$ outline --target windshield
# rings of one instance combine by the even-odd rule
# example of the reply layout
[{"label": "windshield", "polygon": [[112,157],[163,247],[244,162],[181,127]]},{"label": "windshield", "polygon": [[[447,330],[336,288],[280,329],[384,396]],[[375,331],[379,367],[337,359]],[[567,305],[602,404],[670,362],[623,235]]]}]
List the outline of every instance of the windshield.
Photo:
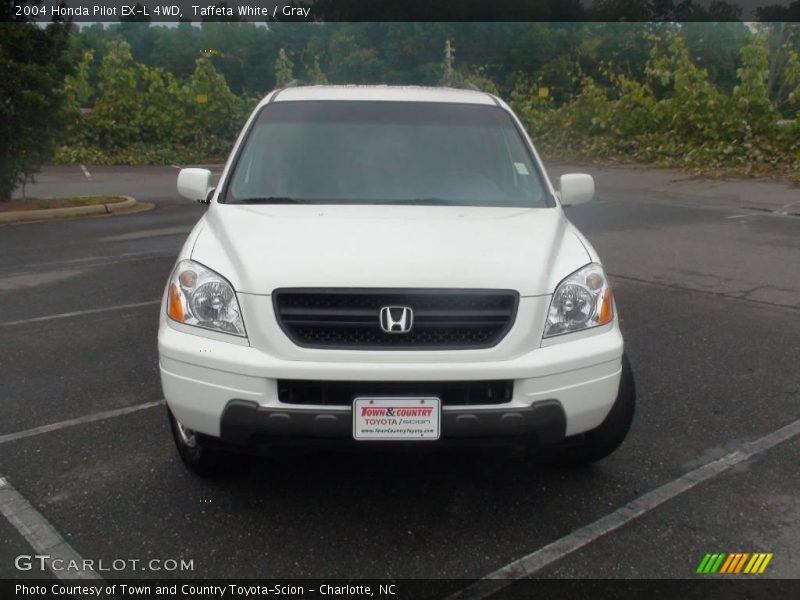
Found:
[{"label": "windshield", "polygon": [[238,157],[224,197],[227,203],[412,204],[543,207],[551,205],[547,191],[515,124],[506,111],[496,106],[442,103],[347,101],[294,101],[268,104],[260,111]]}]

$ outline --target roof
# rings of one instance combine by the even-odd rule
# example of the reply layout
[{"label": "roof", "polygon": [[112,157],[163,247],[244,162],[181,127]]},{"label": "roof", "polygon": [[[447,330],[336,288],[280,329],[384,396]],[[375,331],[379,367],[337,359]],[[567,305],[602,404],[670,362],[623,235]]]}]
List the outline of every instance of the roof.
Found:
[{"label": "roof", "polygon": [[285,88],[277,91],[264,100],[267,102],[282,102],[312,100],[382,101],[458,103],[490,105],[496,104],[494,98],[485,92],[444,87],[398,86],[379,85],[373,86],[350,85],[333,86],[301,86]]}]

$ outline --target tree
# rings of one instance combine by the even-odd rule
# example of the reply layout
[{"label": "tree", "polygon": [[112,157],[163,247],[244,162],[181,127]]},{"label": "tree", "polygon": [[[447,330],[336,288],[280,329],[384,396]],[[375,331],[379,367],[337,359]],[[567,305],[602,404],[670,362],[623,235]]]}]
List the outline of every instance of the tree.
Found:
[{"label": "tree", "polygon": [[453,85],[455,82],[454,72],[455,50],[448,38],[445,43],[444,58],[442,66],[442,75],[441,84],[448,86]]},{"label": "tree", "polygon": [[320,65],[319,55],[315,55],[312,65],[307,68],[307,78],[309,83],[317,85],[323,85],[328,83],[328,80]]},{"label": "tree", "polygon": [[9,199],[17,185],[32,181],[34,174],[54,153],[62,128],[65,102],[62,87],[64,76],[70,72],[72,64],[68,38],[71,25],[61,22],[52,23],[45,28],[14,16],[14,1],[0,0],[0,105],[0,201]]},{"label": "tree", "polygon": [[293,70],[293,62],[288,57],[284,49],[282,47],[279,52],[279,56],[275,63],[274,72],[275,70],[275,84],[277,88],[282,87],[294,79]]},{"label": "tree", "polygon": [[67,107],[75,113],[81,108],[87,106],[92,93],[92,89],[89,80],[89,76],[90,68],[94,60],[94,54],[90,51],[85,51],[78,65],[74,75],[67,75],[64,79],[64,88],[66,99]]},{"label": "tree", "polygon": [[224,76],[216,70],[212,61],[213,53],[206,53],[196,60],[195,70],[188,83],[189,101],[192,108],[189,113],[187,126],[198,135],[196,140],[218,153],[222,149],[227,150],[229,143],[240,129],[249,108],[246,100],[238,97],[231,91]]},{"label": "tree", "polygon": [[378,52],[375,48],[360,44],[358,40],[363,39],[363,35],[359,35],[363,30],[364,23],[351,24],[347,23],[337,23],[334,32],[331,36],[327,53],[328,61],[327,74],[330,80],[335,83],[351,83],[364,84],[381,82],[384,80],[382,76],[383,63],[378,56]]},{"label": "tree", "polygon": [[725,91],[729,93],[738,82],[736,71],[741,65],[740,50],[749,41],[749,29],[744,23],[720,21],[711,23],[695,22],[681,24],[681,34],[685,41],[691,57],[697,62],[698,66],[705,68],[716,85]]},{"label": "tree", "polygon": [[110,44],[102,61],[98,89],[99,93],[90,117],[90,123],[95,142],[102,147],[113,148],[123,148],[134,143],[139,139],[141,120],[142,99],[140,91],[140,69],[131,54],[130,48],[126,42],[116,41]]},{"label": "tree", "polygon": [[[772,22],[759,25],[760,35],[764,38],[768,53],[768,74],[767,89],[769,96],[778,107],[785,110],[789,105],[796,103],[800,81],[800,26],[796,23],[782,23]],[[797,1],[798,11],[800,15],[800,1]]]},{"label": "tree", "polygon": [[490,78],[485,75],[485,69],[482,67],[478,67],[469,73],[464,77],[464,81],[474,86],[483,91],[496,95],[499,93],[496,85]]}]

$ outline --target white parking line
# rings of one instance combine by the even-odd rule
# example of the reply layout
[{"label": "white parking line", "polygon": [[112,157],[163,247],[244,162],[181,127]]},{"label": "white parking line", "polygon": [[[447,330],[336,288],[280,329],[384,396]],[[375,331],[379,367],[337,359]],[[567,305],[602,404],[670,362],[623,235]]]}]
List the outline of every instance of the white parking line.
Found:
[{"label": "white parking line", "polygon": [[163,405],[165,401],[164,399],[126,407],[94,413],[63,421],[49,424],[30,429],[8,434],[0,435],[0,444],[35,436],[54,431],[71,427],[78,425],[112,418],[136,412],[150,408]]},{"label": "white parking line", "polygon": [[725,217],[725,219],[736,219],[757,216],[756,214],[750,213],[748,214],[740,214],[728,216]]},{"label": "white parking line", "polygon": [[[47,567],[56,578],[63,579],[79,579],[102,580],[100,576],[93,571],[83,569],[83,559],[49,522],[46,518],[31,505],[4,477],[0,476],[0,512],[25,538],[37,555],[45,556],[44,561]],[[53,569],[53,561],[61,561],[62,566],[74,563],[78,568],[74,570]]]},{"label": "white parking line", "polygon": [[601,537],[614,531],[694,487],[723,473],[735,466],[800,434],[800,423],[799,419],[728,454],[719,459],[706,464],[635,499],[609,514],[487,575],[479,581],[448,597],[448,600],[481,600],[512,584],[514,580],[531,577],[544,568],[591,543]]},{"label": "white parking line", "polygon": [[79,166],[87,180],[92,181],[92,177],[91,174],[88,170],[83,164],[79,164]]},{"label": "white parking line", "polygon": [[777,212],[782,215],[786,215],[788,214],[788,210],[789,208],[797,205],[800,204],[800,201],[793,201],[782,206]]},{"label": "white parking line", "polygon": [[124,262],[128,262],[152,258],[173,257],[177,254],[179,247],[178,245],[174,251],[166,251],[156,252],[152,251],[142,252],[132,252],[116,254],[107,254],[103,256],[92,256],[80,258],[57,261],[47,261],[43,262],[22,264],[0,274],[0,276],[8,274],[28,273],[43,268],[61,267],[74,265],[79,266],[102,266]]},{"label": "white parking line", "polygon": [[99,242],[107,242],[128,241],[153,237],[188,234],[194,227],[194,225],[178,225],[180,226],[166,227],[135,231],[131,232],[103,237],[96,240]]},{"label": "white parking line", "polygon": [[161,300],[150,301],[112,306],[108,307],[63,313],[5,322],[0,322],[0,327],[6,327],[27,324],[42,322],[59,319],[68,318],[128,309],[154,305],[159,304]]}]

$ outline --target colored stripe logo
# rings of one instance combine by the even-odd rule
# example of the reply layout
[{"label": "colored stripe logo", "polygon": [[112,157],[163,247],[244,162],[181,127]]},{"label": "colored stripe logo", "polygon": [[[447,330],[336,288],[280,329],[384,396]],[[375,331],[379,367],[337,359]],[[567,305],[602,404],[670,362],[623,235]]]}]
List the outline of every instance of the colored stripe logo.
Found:
[{"label": "colored stripe logo", "polygon": [[773,553],[707,553],[704,557],[697,569],[697,574],[762,574],[773,557]]}]

